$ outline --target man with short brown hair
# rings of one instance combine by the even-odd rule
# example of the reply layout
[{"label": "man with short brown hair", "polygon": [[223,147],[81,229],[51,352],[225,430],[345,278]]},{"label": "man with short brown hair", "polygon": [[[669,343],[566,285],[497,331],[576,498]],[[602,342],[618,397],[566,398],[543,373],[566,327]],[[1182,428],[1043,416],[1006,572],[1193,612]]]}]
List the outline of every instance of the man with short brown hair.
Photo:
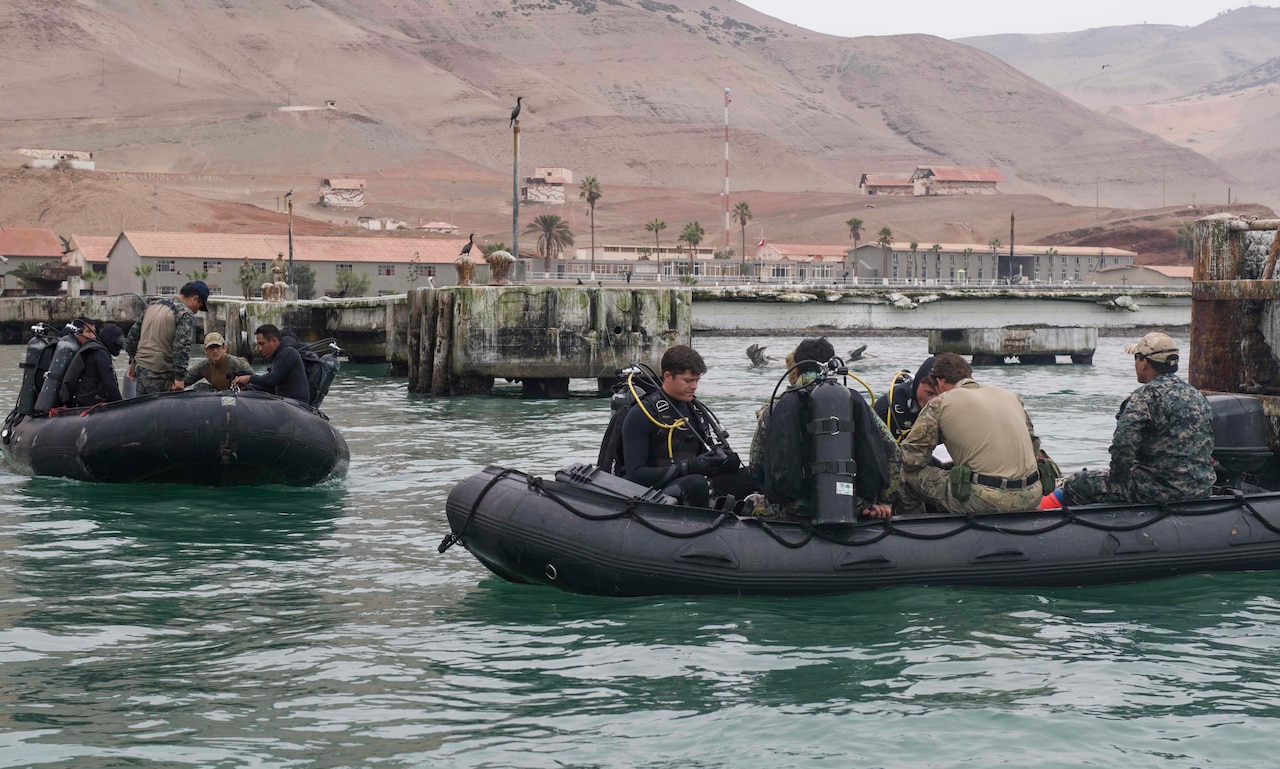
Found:
[{"label": "man with short brown hair", "polygon": [[[970,364],[954,352],[938,354],[930,374],[937,383],[938,395],[923,408],[910,432],[902,442],[904,483],[908,494],[924,503],[955,513],[987,513],[1037,509],[1042,495],[1037,463],[1039,440],[1019,397],[996,386],[982,385],[973,380]],[[934,448],[944,442],[955,466],[948,471],[930,463]]]}]

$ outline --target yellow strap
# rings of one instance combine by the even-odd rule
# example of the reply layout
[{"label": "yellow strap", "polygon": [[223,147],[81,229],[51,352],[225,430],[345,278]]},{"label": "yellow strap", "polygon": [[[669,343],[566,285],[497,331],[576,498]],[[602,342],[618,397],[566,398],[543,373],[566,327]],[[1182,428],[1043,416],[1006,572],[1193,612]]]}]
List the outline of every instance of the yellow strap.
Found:
[{"label": "yellow strap", "polygon": [[684,426],[688,421],[684,416],[677,419],[669,425],[658,420],[644,407],[642,399],[638,394],[634,386],[633,381],[634,374],[629,374],[627,381],[628,386],[633,397],[643,414],[655,425],[668,431],[667,439],[668,447],[668,459],[674,459],[673,442],[674,431]]}]

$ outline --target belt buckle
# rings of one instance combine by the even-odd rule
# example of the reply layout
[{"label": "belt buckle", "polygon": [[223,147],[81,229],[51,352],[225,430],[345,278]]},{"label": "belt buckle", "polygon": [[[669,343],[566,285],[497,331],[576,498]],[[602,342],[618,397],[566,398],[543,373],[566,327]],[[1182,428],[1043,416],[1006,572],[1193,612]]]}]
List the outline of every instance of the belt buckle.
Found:
[{"label": "belt buckle", "polygon": [[998,488],[1001,490],[1008,490],[1010,481],[1006,478],[1001,478],[1001,482]]}]

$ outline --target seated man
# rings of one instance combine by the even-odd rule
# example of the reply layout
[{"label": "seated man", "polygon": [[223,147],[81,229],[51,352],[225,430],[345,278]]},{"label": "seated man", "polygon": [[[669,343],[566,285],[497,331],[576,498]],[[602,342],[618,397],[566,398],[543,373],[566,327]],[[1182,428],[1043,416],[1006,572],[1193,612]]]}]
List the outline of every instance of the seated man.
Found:
[{"label": "seated man", "polygon": [[1152,332],[1124,350],[1134,356],[1134,370],[1140,386],[1121,404],[1110,450],[1111,458],[1109,470],[1082,470],[1064,480],[1062,501],[1069,505],[1108,502],[1137,502],[1160,503],[1211,496],[1215,474],[1211,459],[1214,443],[1211,407],[1199,391],[1175,375],[1180,359],[1176,343],[1165,333]]},{"label": "seated man", "polygon": [[227,351],[224,337],[215,331],[204,336],[204,351],[208,358],[189,367],[184,382],[189,387],[204,378],[216,391],[229,389],[233,373],[252,372],[251,365],[243,358],[230,355]]},{"label": "seated man", "polygon": [[[811,393],[817,384],[826,363],[836,356],[834,348],[826,338],[804,339],[788,357],[793,363],[788,374],[792,386],[773,402],[761,408],[751,450],[751,472],[770,504],[762,506],[757,498],[754,511],[756,515],[812,517],[815,491],[814,467],[817,462],[812,432],[806,428],[818,417],[810,411]],[[901,454],[895,442],[859,393],[840,385],[840,391],[848,397],[854,427],[843,432],[851,438],[845,460],[853,460],[855,469],[855,507],[858,512],[869,517],[888,518],[892,513],[892,503],[901,471]]]},{"label": "seated man", "polygon": [[622,444],[626,478],[646,486],[662,488],[688,505],[705,507],[710,504],[712,488],[719,495],[732,495],[740,498],[756,489],[738,457],[713,429],[714,419],[695,397],[698,384],[707,367],[701,355],[687,345],[678,345],[667,350],[662,357],[662,387],[643,397],[625,416],[622,427]]},{"label": "seated man", "polygon": [[900,440],[911,428],[923,407],[937,394],[936,384],[932,378],[931,373],[935,358],[931,356],[924,361],[912,379],[900,382],[894,385],[886,396],[877,400],[874,408],[878,417],[884,421],[895,440]]},{"label": "seated man", "polygon": [[122,399],[111,359],[122,351],[124,343],[124,333],[116,325],[104,325],[100,338],[96,330],[97,323],[84,318],[77,318],[71,325],[76,338],[82,344],[69,364],[62,381],[59,396],[63,405],[75,408],[89,407],[101,403],[118,401]]},{"label": "seated man", "polygon": [[[1040,452],[1038,438],[1019,397],[998,387],[980,385],[973,379],[970,364],[954,352],[937,355],[932,372],[939,394],[924,407],[911,430],[901,443],[903,454],[903,477],[906,493],[920,502],[954,513],[987,513],[1038,509],[1041,499],[1041,486],[1037,458]],[[955,464],[950,471],[932,465],[930,459],[938,443],[944,443]]]},{"label": "seated man", "polygon": [[284,338],[279,328],[272,324],[265,324],[255,329],[255,337],[258,347],[271,363],[266,374],[240,375],[231,381],[233,385],[242,386],[246,385],[287,398],[298,400],[305,404],[310,402],[310,391],[304,364],[293,336]]}]

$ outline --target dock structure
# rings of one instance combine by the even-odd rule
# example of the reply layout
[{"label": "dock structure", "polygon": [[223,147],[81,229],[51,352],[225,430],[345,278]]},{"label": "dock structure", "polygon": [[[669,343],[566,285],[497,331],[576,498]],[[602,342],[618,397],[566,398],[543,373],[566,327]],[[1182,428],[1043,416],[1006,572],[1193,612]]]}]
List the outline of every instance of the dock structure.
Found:
[{"label": "dock structure", "polygon": [[562,398],[567,396],[570,378],[594,378],[600,391],[607,391],[620,369],[638,360],[657,369],[666,348],[690,340],[692,297],[688,288],[598,288],[535,286],[468,286],[413,290],[408,294],[406,349],[410,392],[438,395],[488,394],[496,377],[521,381],[523,394]]},{"label": "dock structure", "polygon": [[1276,278],[1280,220],[1245,220],[1226,213],[1200,219],[1196,226],[1195,241],[1196,255],[1192,293],[1192,330],[1188,381],[1203,391],[1248,394],[1258,397],[1268,418],[1268,439],[1271,450],[1280,450],[1280,319],[1280,283]]},{"label": "dock structure", "polygon": [[972,356],[973,365],[1002,365],[1015,359],[1022,364],[1055,364],[1058,356],[1067,356],[1075,364],[1091,364],[1097,346],[1098,332],[1095,328],[1023,327],[930,330],[928,337],[928,350],[931,355],[948,352]]}]

